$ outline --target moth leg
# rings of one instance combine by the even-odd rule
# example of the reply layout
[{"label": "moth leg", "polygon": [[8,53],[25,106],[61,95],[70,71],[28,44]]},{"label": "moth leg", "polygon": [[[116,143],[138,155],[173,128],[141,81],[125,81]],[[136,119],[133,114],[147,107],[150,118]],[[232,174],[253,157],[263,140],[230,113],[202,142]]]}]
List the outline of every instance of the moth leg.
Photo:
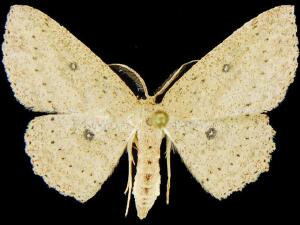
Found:
[{"label": "moth leg", "polygon": [[171,149],[172,145],[171,140],[166,134],[166,151],[167,167],[167,173],[168,177],[167,182],[166,199],[166,204],[169,204],[170,185],[171,179]]},{"label": "moth leg", "polygon": [[127,203],[126,207],[125,216],[127,216],[129,208],[131,196],[132,190],[132,164],[136,165],[135,164],[132,153],[134,139],[135,137],[135,133],[134,131],[130,138],[127,144],[128,162],[129,163],[128,170],[128,179],[126,188],[124,194],[128,193],[126,194],[128,195],[127,199]]},{"label": "moth leg", "polygon": [[134,149],[138,151],[138,142],[137,135],[135,135],[133,139],[134,146],[133,147]]}]

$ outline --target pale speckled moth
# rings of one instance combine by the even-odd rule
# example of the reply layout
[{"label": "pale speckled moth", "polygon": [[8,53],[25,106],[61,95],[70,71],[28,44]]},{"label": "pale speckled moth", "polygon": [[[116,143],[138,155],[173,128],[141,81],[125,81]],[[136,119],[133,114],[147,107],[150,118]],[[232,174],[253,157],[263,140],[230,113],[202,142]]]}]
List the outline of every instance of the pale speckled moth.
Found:
[{"label": "pale speckled moth", "polygon": [[[275,148],[273,141],[274,131],[269,124],[267,115],[263,114],[277,106],[283,99],[289,85],[293,80],[297,66],[298,44],[293,6],[279,6],[265,12],[248,22],[200,60],[185,64],[179,68],[154,96],[149,96],[144,81],[136,72],[124,65],[107,65],[64,28],[40,11],[27,6],[12,6],[8,16],[2,49],[4,54],[3,60],[10,83],[17,99],[25,106],[35,111],[54,113],[58,114],[37,117],[29,124],[25,136],[27,154],[31,157],[34,172],[43,177],[46,183],[63,194],[84,202],[93,197],[117,165],[122,154],[127,150],[129,161],[129,168],[127,188],[128,198],[126,210],[127,215],[131,194],[133,193],[139,218],[144,219],[160,193],[160,173],[159,162],[161,141],[165,136],[168,178],[166,199],[168,204],[171,172],[170,167],[170,154],[172,146],[176,149],[186,166],[205,190],[218,199],[226,198],[233,192],[240,190],[248,183],[255,181],[261,173],[268,170],[271,154]],[[112,67],[127,71],[130,77],[143,92],[147,99],[138,99],[114,71]],[[134,144],[137,149],[138,161],[134,164],[132,154]],[[137,172],[133,181],[131,170],[135,164]]]}]

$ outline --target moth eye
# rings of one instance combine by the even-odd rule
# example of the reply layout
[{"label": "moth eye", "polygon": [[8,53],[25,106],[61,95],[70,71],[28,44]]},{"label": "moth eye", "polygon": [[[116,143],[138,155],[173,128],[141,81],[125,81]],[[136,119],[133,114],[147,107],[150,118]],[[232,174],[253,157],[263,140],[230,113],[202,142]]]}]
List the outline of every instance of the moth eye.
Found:
[{"label": "moth eye", "polygon": [[77,70],[78,67],[76,62],[73,62],[69,64],[69,68],[74,71]]},{"label": "moth eye", "polygon": [[215,138],[217,132],[215,128],[211,127],[213,128],[210,128],[205,132],[206,136],[209,140]]},{"label": "moth eye", "polygon": [[90,130],[86,129],[85,128],[84,135],[85,139],[89,140],[89,141],[93,140],[94,136],[94,132],[93,134]]},{"label": "moth eye", "polygon": [[222,70],[224,72],[229,72],[230,69],[230,65],[228,64],[224,64]]},{"label": "moth eye", "polygon": [[151,117],[146,120],[146,123],[151,126],[156,126],[154,127],[160,128],[165,127],[169,120],[169,117],[167,113],[163,111],[156,111]]}]

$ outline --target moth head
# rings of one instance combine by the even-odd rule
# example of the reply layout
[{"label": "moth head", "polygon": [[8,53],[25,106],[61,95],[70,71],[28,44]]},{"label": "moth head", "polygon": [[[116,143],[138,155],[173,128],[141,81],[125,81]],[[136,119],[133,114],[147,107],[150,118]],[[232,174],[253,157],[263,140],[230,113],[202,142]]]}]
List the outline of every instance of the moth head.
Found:
[{"label": "moth head", "polygon": [[159,128],[164,127],[165,127],[168,122],[169,118],[167,113],[163,111],[156,111],[153,116],[153,125]]},{"label": "moth head", "polygon": [[163,111],[159,110],[151,114],[150,117],[147,118],[146,122],[149,126],[153,126],[157,128],[162,128],[166,126],[169,120],[169,117],[167,113]]}]

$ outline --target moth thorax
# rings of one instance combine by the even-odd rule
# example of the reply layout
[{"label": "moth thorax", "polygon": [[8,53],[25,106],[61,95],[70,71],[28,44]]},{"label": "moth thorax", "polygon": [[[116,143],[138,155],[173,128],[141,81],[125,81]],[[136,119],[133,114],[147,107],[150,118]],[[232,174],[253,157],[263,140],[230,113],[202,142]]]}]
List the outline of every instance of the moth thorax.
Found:
[{"label": "moth thorax", "polygon": [[149,126],[153,126],[159,128],[165,127],[169,120],[169,117],[167,113],[163,111],[157,111],[155,112],[151,115],[151,116],[147,118],[146,122]]}]

